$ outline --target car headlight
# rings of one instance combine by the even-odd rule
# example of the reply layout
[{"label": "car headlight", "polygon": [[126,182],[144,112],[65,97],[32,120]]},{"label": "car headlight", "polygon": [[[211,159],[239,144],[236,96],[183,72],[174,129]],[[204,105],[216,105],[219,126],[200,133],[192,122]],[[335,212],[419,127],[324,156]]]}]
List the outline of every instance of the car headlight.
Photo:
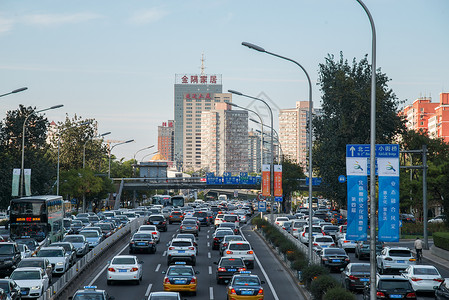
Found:
[{"label": "car headlight", "polygon": [[56,265],[61,266],[65,264],[62,262],[57,262]]},{"label": "car headlight", "polygon": [[35,286],[31,287],[31,290],[39,290],[42,288],[39,286]]}]

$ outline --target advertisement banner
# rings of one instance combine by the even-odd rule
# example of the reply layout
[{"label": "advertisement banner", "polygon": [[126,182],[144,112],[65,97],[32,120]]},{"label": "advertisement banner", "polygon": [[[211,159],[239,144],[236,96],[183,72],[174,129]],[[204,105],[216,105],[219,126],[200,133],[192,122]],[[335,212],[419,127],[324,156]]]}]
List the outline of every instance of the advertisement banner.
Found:
[{"label": "advertisement banner", "polygon": [[347,216],[347,225],[346,240],[364,241],[367,240],[368,220],[368,209],[367,176],[348,176],[347,179]]},{"label": "advertisement banner", "polygon": [[24,169],[24,173],[25,191],[25,195],[27,196],[31,196],[31,169]]},{"label": "advertisement banner", "polygon": [[274,165],[274,196],[277,197],[282,197],[283,193],[282,186],[282,165]]},{"label": "advertisement banner", "polygon": [[14,197],[17,197],[19,194],[19,187],[20,177],[21,169],[13,169],[12,187],[12,194],[10,194]]},{"label": "advertisement banner", "polygon": [[269,197],[270,195],[270,179],[271,181],[270,174],[270,165],[266,164],[265,164],[263,165],[262,166],[262,195],[266,197]]}]

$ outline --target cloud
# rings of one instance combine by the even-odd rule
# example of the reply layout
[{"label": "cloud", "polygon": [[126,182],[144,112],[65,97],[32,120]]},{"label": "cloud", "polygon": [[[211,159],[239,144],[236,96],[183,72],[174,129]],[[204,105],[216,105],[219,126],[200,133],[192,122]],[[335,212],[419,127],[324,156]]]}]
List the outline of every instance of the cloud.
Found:
[{"label": "cloud", "polygon": [[158,21],[165,17],[168,13],[169,12],[162,10],[158,9],[154,8],[156,9],[153,9],[141,12],[135,13],[130,19],[131,22],[137,24],[142,24],[153,23]]},{"label": "cloud", "polygon": [[74,14],[33,14],[22,17],[20,21],[23,23],[33,25],[42,25],[46,26],[72,23],[80,23],[100,18],[103,16],[97,14],[91,13],[76,13]]},{"label": "cloud", "polygon": [[0,18],[0,34],[3,33],[10,31],[12,28],[14,23],[13,20],[4,18]]}]

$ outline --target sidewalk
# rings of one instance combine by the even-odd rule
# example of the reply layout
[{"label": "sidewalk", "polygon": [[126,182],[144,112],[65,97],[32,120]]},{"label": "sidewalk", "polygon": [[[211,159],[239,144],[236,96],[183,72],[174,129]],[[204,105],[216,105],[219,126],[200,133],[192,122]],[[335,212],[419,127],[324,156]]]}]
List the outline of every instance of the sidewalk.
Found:
[{"label": "sidewalk", "polygon": [[429,250],[427,250],[423,249],[423,258],[428,260],[432,262],[435,265],[442,268],[447,268],[449,261],[449,251],[436,247],[432,245]]}]

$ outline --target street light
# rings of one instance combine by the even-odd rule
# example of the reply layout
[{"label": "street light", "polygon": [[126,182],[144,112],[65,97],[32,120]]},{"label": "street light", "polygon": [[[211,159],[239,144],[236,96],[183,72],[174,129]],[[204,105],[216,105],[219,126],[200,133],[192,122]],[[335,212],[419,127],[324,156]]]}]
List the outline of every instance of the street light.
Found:
[{"label": "street light", "polygon": [[[28,119],[31,115],[49,110],[56,109],[62,107],[63,107],[62,103],[61,105],[52,106],[52,107],[31,112],[25,119],[23,124],[22,141],[22,147],[21,166],[21,170],[20,179],[21,177],[20,183],[21,181],[20,188],[20,197],[24,196],[23,195],[24,175],[24,156],[25,136],[25,131],[26,123]],[[28,88],[21,88],[23,89],[19,89],[12,92],[10,93],[16,93],[24,90]]]},{"label": "street light", "polygon": [[111,132],[107,132],[93,137],[92,138],[87,140],[84,144],[83,149],[83,169],[85,168],[85,164],[86,148],[86,144],[90,141],[96,138],[104,137],[105,136],[111,134]]},{"label": "street light", "polygon": [[[154,145],[150,145],[152,146],[148,146],[141,149],[136,152],[135,153],[133,159],[133,163],[132,176],[135,177],[135,172],[137,163],[136,158],[137,153],[141,152],[141,151],[149,149],[154,147]],[[135,205],[136,195],[136,191],[134,188],[133,193],[132,206],[134,209]]]},{"label": "street light", "polygon": [[[278,164],[281,164],[281,155],[283,158],[283,152],[277,131],[273,129],[275,134],[275,138],[278,144],[279,149],[278,150]],[[257,132],[264,135],[268,135],[268,134],[256,129],[256,133]],[[250,119],[252,121],[258,123],[256,120]]]},{"label": "street light", "polygon": [[92,123],[92,121],[88,121],[81,123],[64,129],[59,131],[58,132],[58,148],[57,171],[57,188],[56,195],[60,196],[59,195],[59,189],[60,165],[60,134],[65,131],[69,129],[70,129],[86,125]]},{"label": "street light", "polygon": [[[263,132],[263,121],[260,115],[255,111],[245,107],[240,106],[236,104],[232,103],[229,102],[228,104],[234,107],[240,108],[254,113],[256,115],[257,115],[260,120],[260,122],[262,130]],[[260,161],[261,167],[262,169],[263,161],[263,147],[264,139],[262,134],[261,137],[261,144]]]},{"label": "street light", "polygon": [[[228,92],[237,95],[249,98],[255,100],[263,102],[268,108],[270,112],[271,120],[271,141],[270,162],[270,195],[274,195],[274,181],[273,156],[274,149],[273,138],[274,135],[273,130],[273,115],[271,107],[270,107],[266,101],[260,98],[255,97],[247,95],[237,91],[233,90],[228,90]],[[270,214],[271,221],[273,224],[274,219],[273,212],[273,197],[272,200],[272,208]]]},{"label": "street light", "polygon": [[16,93],[18,93],[24,91],[28,89],[27,87],[21,87],[23,88],[16,89],[8,93],[2,94],[0,96],[1,97]]},{"label": "street light", "polygon": [[153,155],[159,153],[159,151],[155,151],[155,152],[150,153],[142,157],[141,162],[142,163],[144,159],[145,158],[151,155]]},{"label": "street light", "polygon": [[111,164],[111,153],[114,147],[128,143],[133,142],[134,140],[133,138],[132,140],[128,140],[124,142],[119,143],[115,145],[113,145],[109,151],[109,163],[108,174],[108,178],[110,178]]},{"label": "street light", "polygon": [[310,78],[307,72],[303,67],[303,66],[294,60],[271,52],[267,51],[263,48],[259,46],[249,43],[243,41],[242,45],[254,50],[261,52],[292,62],[301,68],[304,72],[307,78],[309,86],[309,238],[309,247],[308,251],[310,262],[313,254],[311,245],[312,245],[312,200],[312,182],[313,174],[312,169],[313,165],[312,160],[312,141],[313,143],[312,134],[312,111],[313,107],[312,94],[312,87]]},{"label": "street light", "polygon": [[141,149],[136,152],[135,153],[133,157],[133,160],[137,162],[136,159],[136,157],[137,153],[138,153],[144,150],[153,148],[155,145],[152,145]]}]

